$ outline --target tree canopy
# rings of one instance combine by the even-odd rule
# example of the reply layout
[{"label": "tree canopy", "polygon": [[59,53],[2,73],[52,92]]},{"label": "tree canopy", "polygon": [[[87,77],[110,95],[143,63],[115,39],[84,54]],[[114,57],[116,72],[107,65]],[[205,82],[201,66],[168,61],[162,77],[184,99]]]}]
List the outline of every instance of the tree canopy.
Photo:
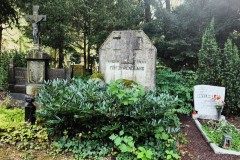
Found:
[{"label": "tree canopy", "polygon": [[14,1],[12,0],[0,0],[0,52],[1,54],[2,38],[2,33],[3,29],[10,27],[14,24],[18,23],[18,18],[17,14],[18,15],[14,7]]},{"label": "tree canopy", "polygon": [[[41,30],[42,44],[50,47],[56,50],[59,56],[59,67],[62,67],[63,55],[71,53],[84,55],[85,68],[89,68],[90,61],[90,57],[97,53],[100,46],[112,30],[140,29],[144,30],[154,43],[158,50],[158,56],[164,64],[176,70],[187,68],[190,69],[196,69],[196,65],[198,60],[197,55],[201,47],[201,36],[213,17],[215,20],[215,32],[217,41],[222,49],[226,40],[230,37],[237,46],[240,45],[239,33],[240,27],[240,15],[239,10],[240,4],[240,0],[188,0],[181,3],[174,0],[115,0],[111,1],[107,0],[54,0],[50,1],[44,0],[24,0],[12,1],[10,0],[1,2],[1,7],[7,10],[0,10],[1,17],[0,24],[11,24],[17,22],[17,12],[23,15],[32,13],[32,6],[37,3],[40,7],[40,14],[47,14],[47,22],[41,25]],[[31,30],[29,24],[29,28],[24,30],[27,36],[31,38]],[[3,5],[8,7],[2,7]]]}]

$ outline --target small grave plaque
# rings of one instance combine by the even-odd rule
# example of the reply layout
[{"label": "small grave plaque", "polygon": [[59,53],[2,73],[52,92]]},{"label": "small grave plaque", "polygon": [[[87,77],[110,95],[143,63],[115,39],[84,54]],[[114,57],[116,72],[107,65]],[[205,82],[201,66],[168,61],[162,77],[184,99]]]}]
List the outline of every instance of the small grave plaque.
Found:
[{"label": "small grave plaque", "polygon": [[213,99],[214,95],[218,95],[222,97],[221,98],[224,102],[225,94],[225,87],[212,86],[208,85],[196,85],[198,86],[194,86],[194,107],[197,112],[198,110],[198,114],[199,118],[206,119],[217,119],[217,110],[214,105],[215,105],[214,101],[212,101],[212,97]]},{"label": "small grave plaque", "polygon": [[147,36],[143,31],[139,30],[137,31],[113,31],[107,39],[100,48],[99,53],[100,67],[100,71],[103,75],[106,83],[108,83],[113,80],[121,79],[125,79],[132,80],[138,83],[143,85],[147,89],[154,89],[155,87],[156,56],[157,51]]}]

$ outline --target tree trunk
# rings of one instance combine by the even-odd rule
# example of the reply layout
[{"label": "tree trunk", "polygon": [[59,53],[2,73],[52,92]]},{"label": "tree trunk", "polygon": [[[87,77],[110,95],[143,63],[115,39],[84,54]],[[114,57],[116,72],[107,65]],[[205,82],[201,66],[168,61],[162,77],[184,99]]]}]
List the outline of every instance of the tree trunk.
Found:
[{"label": "tree trunk", "polygon": [[91,48],[91,44],[88,44],[88,70],[91,75],[92,73],[92,57],[90,56]]},{"label": "tree trunk", "polygon": [[2,24],[0,24],[0,56],[2,53],[2,33],[3,29]]},{"label": "tree trunk", "polygon": [[171,9],[170,0],[165,0],[167,12],[168,10],[170,13]]},{"label": "tree trunk", "polygon": [[63,47],[59,47],[59,64],[58,68],[63,68],[64,57],[63,52]]},{"label": "tree trunk", "polygon": [[83,46],[84,54],[83,52],[84,56],[84,69],[88,69],[86,67],[87,62],[86,49],[87,44],[86,43],[86,33],[84,30],[84,42]]},{"label": "tree trunk", "polygon": [[146,22],[150,22],[151,20],[151,15],[150,4],[150,0],[144,0],[145,14],[145,20]]}]

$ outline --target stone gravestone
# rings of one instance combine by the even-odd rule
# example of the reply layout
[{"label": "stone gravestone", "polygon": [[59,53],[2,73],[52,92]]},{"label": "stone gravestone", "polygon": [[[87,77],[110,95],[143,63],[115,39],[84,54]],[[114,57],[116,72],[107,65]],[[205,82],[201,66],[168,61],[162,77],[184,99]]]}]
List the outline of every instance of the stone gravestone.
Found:
[{"label": "stone gravestone", "polygon": [[26,56],[27,62],[27,79],[26,92],[28,95],[35,96],[37,91],[41,86],[46,79],[48,64],[50,58],[47,53],[46,53],[40,49],[40,22],[45,21],[46,21],[46,15],[38,15],[39,6],[35,5],[34,7],[33,5],[33,15],[28,15],[24,17],[27,22],[31,22],[32,23],[33,31],[33,45],[32,49],[28,55]]},{"label": "stone gravestone", "polygon": [[132,80],[138,83],[144,85],[145,89],[150,90],[155,88],[155,81],[156,75],[155,77],[156,67],[156,59],[157,51],[155,47],[151,42],[147,35],[141,30],[130,30],[126,31],[113,31],[110,35],[105,41],[100,48],[99,53],[99,57],[100,71],[103,75],[106,83],[108,83],[113,80],[121,79],[125,79]]},{"label": "stone gravestone", "polygon": [[224,101],[225,95],[225,87],[212,86],[208,85],[198,85],[194,86],[194,108],[197,112],[198,110],[198,118],[205,119],[217,119],[217,110],[214,105],[215,105],[213,101],[211,100],[214,96],[215,95],[220,95],[223,101]]}]

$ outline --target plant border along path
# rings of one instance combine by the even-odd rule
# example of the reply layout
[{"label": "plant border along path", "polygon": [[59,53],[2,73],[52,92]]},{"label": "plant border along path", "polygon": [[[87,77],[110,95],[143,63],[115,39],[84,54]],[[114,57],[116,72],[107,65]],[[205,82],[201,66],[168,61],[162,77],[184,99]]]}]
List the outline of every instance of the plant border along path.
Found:
[{"label": "plant border along path", "polygon": [[225,154],[236,155],[240,155],[240,152],[235,151],[231,150],[224,149],[220,147],[219,147],[214,143],[213,143],[207,135],[202,128],[202,126],[196,117],[195,119],[194,117],[194,121],[196,125],[205,139],[209,144],[210,146],[213,150],[215,154]]},{"label": "plant border along path", "polygon": [[[194,119],[190,116],[180,116],[181,122],[181,133],[182,133],[186,135],[186,140],[188,143],[180,146],[181,158],[181,160],[240,160],[240,156],[235,155],[223,154],[215,154],[212,149],[208,143],[203,137],[203,136],[195,124],[195,123]],[[238,118],[234,117],[236,118],[230,118],[232,119],[227,118],[230,122],[236,126],[240,127],[240,122]]]}]

